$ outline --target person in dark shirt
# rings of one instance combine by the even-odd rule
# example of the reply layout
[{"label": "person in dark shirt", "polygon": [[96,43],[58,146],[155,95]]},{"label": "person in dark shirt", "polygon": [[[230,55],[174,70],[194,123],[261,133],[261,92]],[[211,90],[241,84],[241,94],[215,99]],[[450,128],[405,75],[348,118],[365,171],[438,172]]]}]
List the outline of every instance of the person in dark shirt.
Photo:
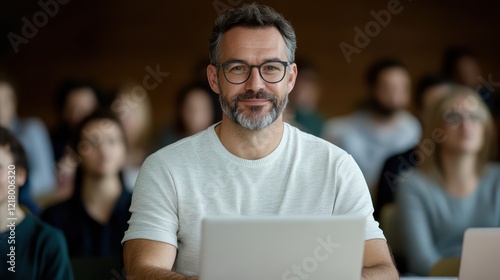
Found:
[{"label": "person in dark shirt", "polygon": [[0,218],[2,222],[0,226],[0,263],[1,261],[0,279],[20,279],[24,280],[35,279],[54,279],[69,280],[73,279],[73,274],[63,233],[23,210],[18,200],[19,188],[25,184],[28,172],[28,167],[26,156],[23,148],[17,139],[6,128],[0,127],[0,210]]},{"label": "person in dark shirt", "polygon": [[121,239],[128,226],[127,222],[130,217],[129,209],[131,202],[131,194],[124,187],[121,172],[126,157],[127,147],[125,134],[120,122],[112,113],[99,111],[85,118],[78,127],[73,146],[78,155],[79,164],[75,176],[75,190],[72,197],[66,201],[51,207],[42,214],[42,219],[62,230],[65,234],[69,249],[69,253],[72,258],[79,257],[100,257],[117,256],[121,257],[122,253]]},{"label": "person in dark shirt", "polygon": [[[385,161],[379,181],[375,202],[374,213],[375,219],[379,220],[382,208],[386,205],[395,201],[395,193],[397,186],[405,177],[405,172],[411,171],[418,161],[420,153],[416,146],[404,152],[391,156]],[[419,114],[419,118],[422,119],[425,113],[426,109],[430,107],[433,103],[446,93],[452,83],[447,79],[441,76],[429,75],[423,76],[417,85],[415,95],[415,104]]]}]

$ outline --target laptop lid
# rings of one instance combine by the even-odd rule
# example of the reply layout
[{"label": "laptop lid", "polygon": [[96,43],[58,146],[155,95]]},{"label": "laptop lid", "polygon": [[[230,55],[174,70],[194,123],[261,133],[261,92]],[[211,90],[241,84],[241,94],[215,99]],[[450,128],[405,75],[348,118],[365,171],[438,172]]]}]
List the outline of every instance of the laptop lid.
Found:
[{"label": "laptop lid", "polygon": [[200,263],[200,280],[247,280],[264,279],[297,280],[306,279],[310,280],[325,279],[359,280],[361,275],[365,230],[365,217],[339,216],[305,217],[210,217],[204,219],[202,227],[202,239]]},{"label": "laptop lid", "polygon": [[496,280],[500,279],[500,228],[468,228],[465,232],[460,265],[459,278],[461,280]]}]

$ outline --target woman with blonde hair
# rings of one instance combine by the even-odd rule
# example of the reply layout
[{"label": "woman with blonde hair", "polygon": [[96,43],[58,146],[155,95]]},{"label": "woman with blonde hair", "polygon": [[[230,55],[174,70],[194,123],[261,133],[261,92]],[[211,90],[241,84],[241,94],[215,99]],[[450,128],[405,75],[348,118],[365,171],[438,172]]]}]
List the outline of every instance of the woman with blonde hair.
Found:
[{"label": "woman with blonde hair", "polygon": [[419,161],[416,168],[403,183],[398,191],[398,202],[408,264],[409,272],[421,275],[427,275],[434,264],[444,257],[460,257],[464,232],[468,227],[500,227],[500,166],[488,162],[495,152],[494,141],[495,134],[491,116],[486,106],[472,89],[460,86],[452,86],[449,93],[438,101],[426,113],[423,126],[424,134],[419,149]]}]

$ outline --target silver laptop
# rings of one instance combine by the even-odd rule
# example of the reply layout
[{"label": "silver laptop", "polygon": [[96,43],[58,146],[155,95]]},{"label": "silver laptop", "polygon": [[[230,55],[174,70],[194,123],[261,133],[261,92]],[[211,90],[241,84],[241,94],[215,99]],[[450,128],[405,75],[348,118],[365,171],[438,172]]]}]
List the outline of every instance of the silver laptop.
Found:
[{"label": "silver laptop", "polygon": [[500,280],[500,228],[469,228],[465,232],[460,266],[459,279],[462,280]]},{"label": "silver laptop", "polygon": [[296,217],[211,217],[203,220],[200,265],[200,280],[265,280],[269,279],[290,280],[340,279],[347,280],[359,280],[361,276],[365,231],[365,218],[348,216]]}]

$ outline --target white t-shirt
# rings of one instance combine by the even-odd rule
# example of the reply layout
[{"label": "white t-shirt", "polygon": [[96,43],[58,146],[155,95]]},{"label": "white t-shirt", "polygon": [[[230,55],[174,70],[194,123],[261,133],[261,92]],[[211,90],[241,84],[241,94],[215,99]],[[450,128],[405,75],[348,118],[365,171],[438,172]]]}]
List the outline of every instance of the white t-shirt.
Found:
[{"label": "white t-shirt", "polygon": [[386,239],[373,218],[373,208],[367,185],[360,170],[350,155],[339,148],[321,139],[303,132],[285,123],[283,137],[277,148],[266,157],[256,160],[248,160],[237,157],[225,149],[214,130],[215,125],[200,133],[179,141],[160,150],[147,158],[142,167],[134,188],[131,209],[132,217],[122,242],[133,239],[148,239],[171,244],[179,248],[173,270],[186,275],[199,275],[199,257],[201,234],[201,222],[204,216],[223,215],[335,215],[345,214],[362,215],[367,216],[366,239]]},{"label": "white t-shirt", "polygon": [[330,140],[353,156],[360,168],[370,188],[375,188],[378,183],[384,163],[391,156],[395,154],[401,153],[415,146],[419,141],[421,134],[421,127],[417,119],[412,115],[406,111],[400,111],[393,117],[391,122],[380,124],[368,111],[360,110],[348,116],[335,118],[326,122],[323,132],[323,138]]}]

